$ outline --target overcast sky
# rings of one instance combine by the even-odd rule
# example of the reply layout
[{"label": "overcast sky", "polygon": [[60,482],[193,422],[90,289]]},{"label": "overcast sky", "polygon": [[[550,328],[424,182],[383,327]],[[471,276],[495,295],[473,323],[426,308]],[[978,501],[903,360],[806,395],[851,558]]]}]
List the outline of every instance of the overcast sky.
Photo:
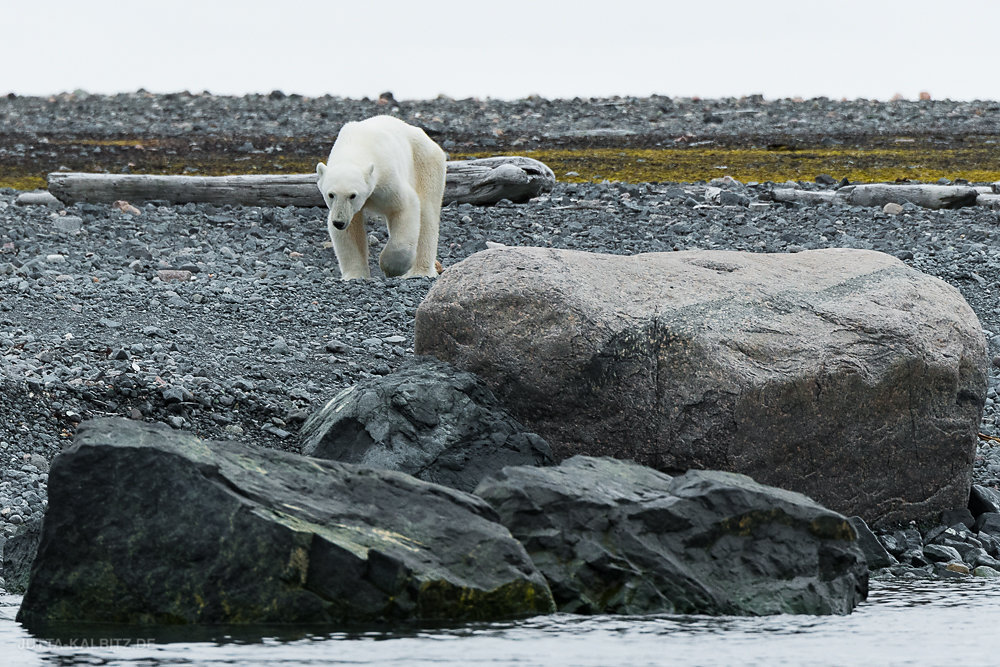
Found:
[{"label": "overcast sky", "polygon": [[77,89],[107,93],[145,89],[155,92],[208,90],[219,95],[278,90],[306,95],[374,96],[389,89],[399,100],[438,96],[512,98],[533,94],[554,97],[661,94],[671,96],[736,96],[758,93],[768,97],[889,98],[898,93],[910,99],[927,90],[935,99],[1000,99],[1000,1],[943,2],[939,0],[836,0],[829,2],[761,0],[635,1],[451,0],[242,0],[134,0],[0,0],[4,26],[0,47],[0,94],[44,95]]}]

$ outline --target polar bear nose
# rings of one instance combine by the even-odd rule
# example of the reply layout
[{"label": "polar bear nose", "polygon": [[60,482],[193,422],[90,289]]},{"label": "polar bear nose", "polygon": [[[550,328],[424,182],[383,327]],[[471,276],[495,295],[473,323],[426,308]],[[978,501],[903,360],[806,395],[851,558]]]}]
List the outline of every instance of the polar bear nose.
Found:
[{"label": "polar bear nose", "polygon": [[336,220],[332,223],[335,228],[339,230],[343,230],[347,227],[347,223],[342,221],[338,221]]}]

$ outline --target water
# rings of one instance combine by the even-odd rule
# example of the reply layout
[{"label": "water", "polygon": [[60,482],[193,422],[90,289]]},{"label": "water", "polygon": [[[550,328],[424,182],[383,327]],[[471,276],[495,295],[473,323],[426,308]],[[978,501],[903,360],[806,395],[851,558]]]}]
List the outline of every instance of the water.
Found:
[{"label": "water", "polygon": [[125,633],[47,641],[34,638],[13,621],[20,597],[0,597],[0,665],[12,667],[23,665],[305,665],[533,665],[631,666],[675,664],[707,666],[718,665],[995,665],[1000,664],[1000,582],[954,580],[936,581],[872,582],[870,598],[847,617],[780,616],[763,618],[687,616],[622,617],[557,615],[520,621],[403,633],[313,634],[283,630],[252,639],[209,629],[202,637],[158,635],[143,630],[126,645]]}]

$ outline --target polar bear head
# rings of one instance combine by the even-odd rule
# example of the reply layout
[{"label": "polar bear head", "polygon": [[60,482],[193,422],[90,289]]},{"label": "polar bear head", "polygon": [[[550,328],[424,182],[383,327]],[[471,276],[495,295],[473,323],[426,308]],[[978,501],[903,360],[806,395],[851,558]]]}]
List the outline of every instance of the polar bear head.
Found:
[{"label": "polar bear head", "polygon": [[374,190],[374,164],[360,167],[354,164],[334,164],[329,166],[317,163],[318,186],[329,209],[329,223],[338,230],[345,230],[353,218],[362,208]]}]

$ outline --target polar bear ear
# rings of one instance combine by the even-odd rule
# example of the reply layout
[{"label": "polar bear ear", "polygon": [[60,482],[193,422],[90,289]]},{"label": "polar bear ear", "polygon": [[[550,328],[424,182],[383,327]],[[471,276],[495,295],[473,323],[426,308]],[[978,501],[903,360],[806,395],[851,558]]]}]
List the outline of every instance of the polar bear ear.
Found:
[{"label": "polar bear ear", "polygon": [[366,174],[366,179],[371,180],[373,176],[375,168],[375,164],[371,163],[368,168]]},{"label": "polar bear ear", "polygon": [[316,166],[316,172],[319,178],[322,179],[325,173],[327,167],[324,163],[320,162]]}]

